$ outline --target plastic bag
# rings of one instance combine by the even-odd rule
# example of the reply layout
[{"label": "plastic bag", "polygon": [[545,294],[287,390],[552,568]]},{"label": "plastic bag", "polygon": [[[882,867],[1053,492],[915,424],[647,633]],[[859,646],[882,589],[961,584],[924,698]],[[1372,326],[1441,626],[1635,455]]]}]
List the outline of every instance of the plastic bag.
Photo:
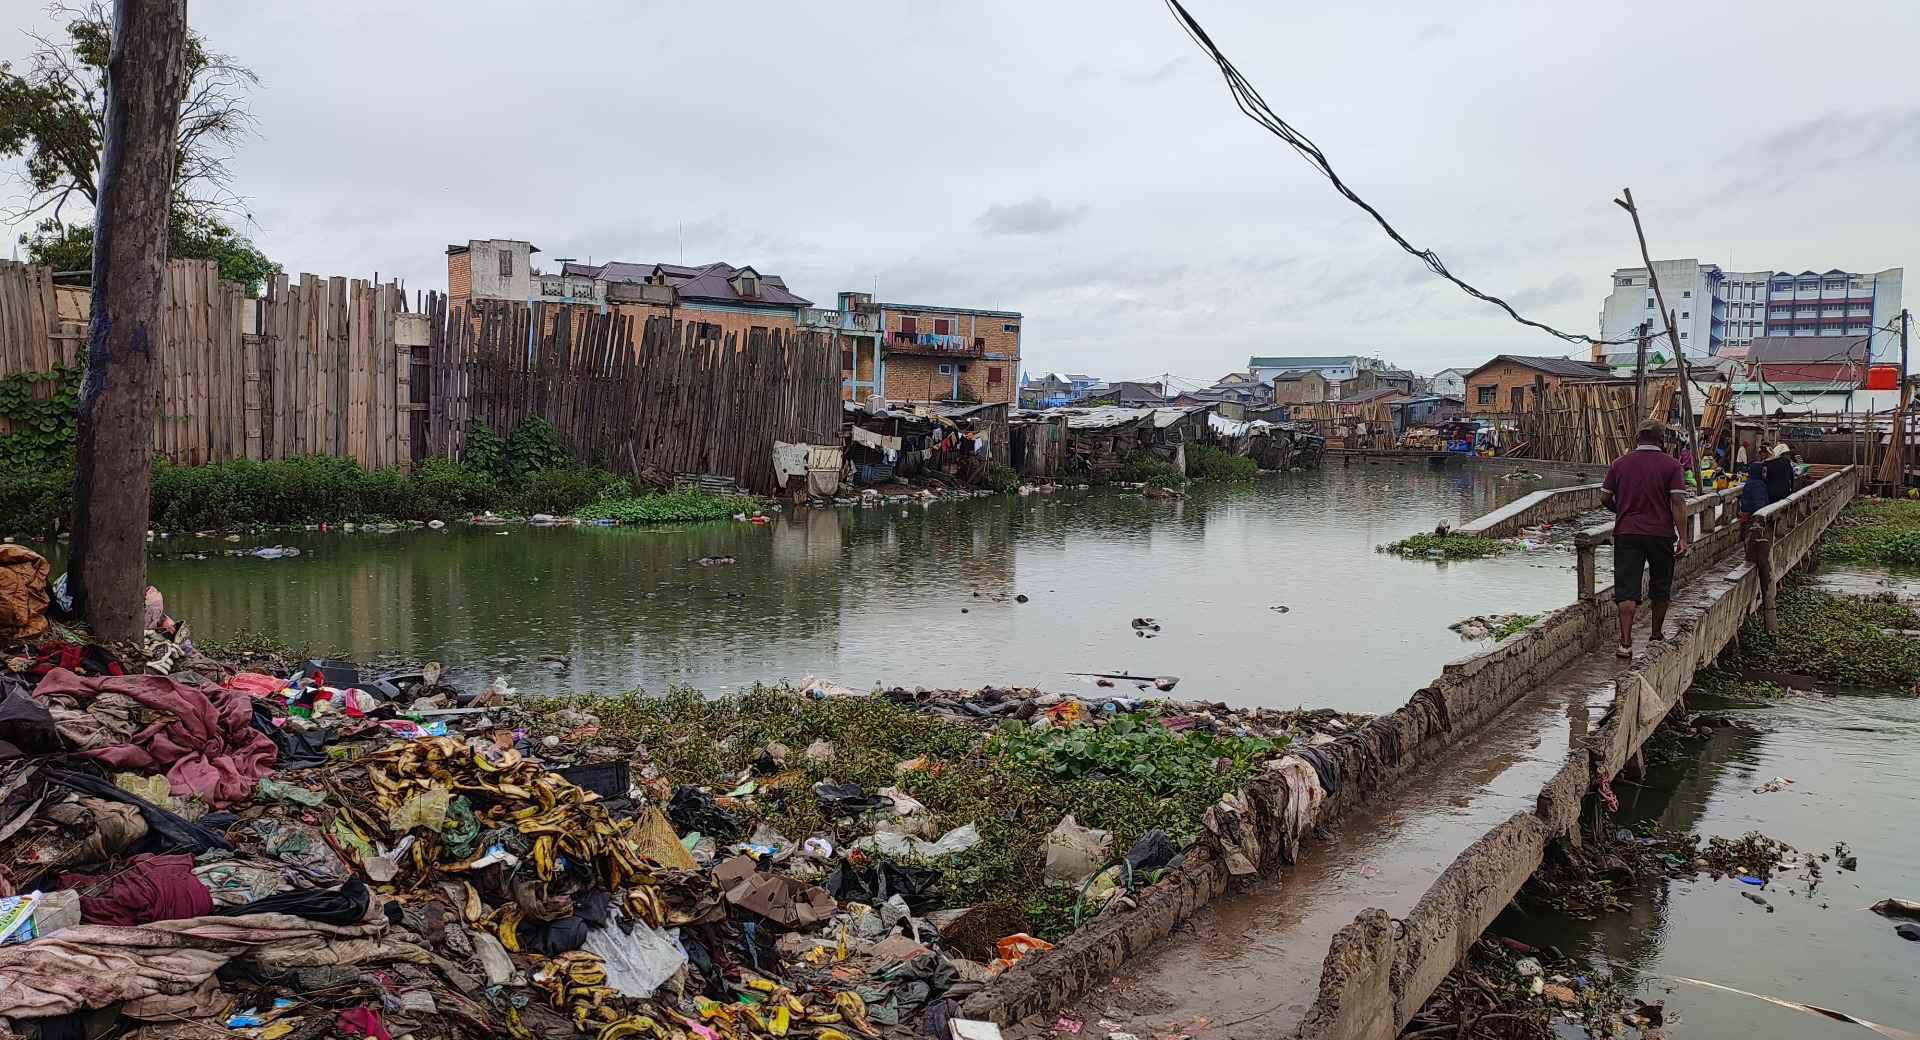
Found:
[{"label": "plastic bag", "polygon": [[1084,882],[1106,863],[1112,841],[1111,831],[1081,827],[1071,814],[1067,814],[1049,834],[1046,841],[1044,874],[1056,882],[1078,885]]},{"label": "plastic bag", "polygon": [[437,832],[442,829],[446,822],[452,791],[444,788],[433,788],[415,795],[389,814],[388,822],[390,831],[396,834],[404,834],[419,826]]},{"label": "plastic bag", "polygon": [[996,971],[1004,970],[1030,952],[1052,949],[1052,944],[1025,933],[1018,933],[1001,939],[996,944],[996,957],[988,966]]},{"label": "plastic bag", "polygon": [[584,949],[600,957],[607,976],[606,984],[619,991],[622,996],[637,999],[648,999],[687,962],[687,957],[670,937],[640,921],[629,934],[621,926],[589,930]]},{"label": "plastic bag", "polygon": [[902,833],[883,831],[856,840],[852,845],[856,848],[874,850],[890,856],[905,858],[931,859],[957,854],[977,845],[981,838],[975,825],[971,823],[949,831],[936,840],[931,842]]}]

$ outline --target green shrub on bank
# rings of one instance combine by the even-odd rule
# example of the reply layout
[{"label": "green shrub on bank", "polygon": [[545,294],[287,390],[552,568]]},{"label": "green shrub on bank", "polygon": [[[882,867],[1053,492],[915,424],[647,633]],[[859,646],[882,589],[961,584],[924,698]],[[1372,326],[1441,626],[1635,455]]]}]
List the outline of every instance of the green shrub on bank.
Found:
[{"label": "green shrub on bank", "polygon": [[1809,675],[1824,681],[1863,687],[1910,688],[1920,682],[1920,640],[1904,636],[1883,634],[1882,629],[1920,630],[1920,613],[1899,603],[1892,595],[1860,597],[1837,595],[1816,589],[1798,576],[1783,583],[1776,602],[1780,632],[1768,633],[1758,613],[1742,627],[1736,647],[1722,656],[1723,664],[1755,670]]},{"label": "green shrub on bank", "polygon": [[719,495],[691,487],[670,492],[635,495],[629,493],[603,498],[569,513],[581,519],[609,520],[621,523],[666,523],[720,520],[756,508],[757,504],[751,497]]},{"label": "green shrub on bank", "polygon": [[1462,559],[1487,557],[1515,548],[1516,542],[1456,534],[1440,535],[1425,533],[1408,537],[1381,547],[1381,551],[1412,558],[1427,558],[1432,550],[1439,550],[1445,558]]},{"label": "green shrub on bank", "polygon": [[1174,486],[1184,483],[1184,474],[1172,463],[1144,451],[1134,451],[1127,456],[1117,478],[1121,482]]},{"label": "green shrub on bank", "polygon": [[1903,500],[1861,502],[1847,507],[1838,522],[1822,537],[1818,554],[1824,559],[1872,563],[1895,566],[1920,566],[1920,502]]},{"label": "green shrub on bank", "polygon": [[1211,445],[1189,441],[1185,446],[1188,477],[1196,477],[1211,481],[1252,481],[1258,476],[1258,465],[1252,458],[1238,455]]},{"label": "green shrub on bank", "polygon": [[1021,482],[1018,472],[1011,466],[997,462],[989,462],[982,485],[988,490],[1000,493],[1011,493],[1017,491]]}]

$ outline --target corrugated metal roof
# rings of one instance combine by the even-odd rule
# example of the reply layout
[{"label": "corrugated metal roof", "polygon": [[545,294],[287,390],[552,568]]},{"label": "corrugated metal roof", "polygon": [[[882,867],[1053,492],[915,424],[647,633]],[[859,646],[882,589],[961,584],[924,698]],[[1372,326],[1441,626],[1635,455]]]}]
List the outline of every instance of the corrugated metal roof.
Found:
[{"label": "corrugated metal roof", "polygon": [[1501,354],[1474,369],[1471,374],[1476,373],[1497,362],[1504,361],[1528,367],[1548,374],[1576,378],[1608,377],[1611,373],[1606,365],[1560,357],[1525,356]]},{"label": "corrugated metal roof", "polygon": [[1070,429],[1083,430],[1095,430],[1112,428],[1151,418],[1157,410],[1152,408],[1124,408],[1116,406],[1101,406],[1076,414],[1068,412],[1067,424]]},{"label": "corrugated metal roof", "polygon": [[1793,363],[1846,363],[1865,364],[1869,356],[1870,338],[1866,336],[1765,336],[1750,341],[1746,359],[1750,364]]},{"label": "corrugated metal roof", "polygon": [[1832,380],[1797,382],[1780,381],[1769,379],[1764,384],[1759,382],[1735,382],[1731,385],[1736,393],[1771,393],[1783,392],[1787,394],[1851,392],[1860,389],[1861,383],[1857,380]]}]

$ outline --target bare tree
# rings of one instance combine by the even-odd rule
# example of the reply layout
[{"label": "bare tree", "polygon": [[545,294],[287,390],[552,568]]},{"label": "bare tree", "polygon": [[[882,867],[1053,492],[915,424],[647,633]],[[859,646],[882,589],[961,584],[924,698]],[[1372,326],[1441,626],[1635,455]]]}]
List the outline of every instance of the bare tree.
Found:
[{"label": "bare tree", "polygon": [[[105,0],[86,0],[82,3],[56,3],[47,9],[51,17],[64,20],[63,34],[26,33],[35,44],[24,74],[16,73],[8,63],[0,63],[0,157],[23,157],[23,179],[29,194],[9,216],[16,222],[39,213],[58,221],[65,207],[78,199],[93,207],[99,203],[98,177],[106,114],[106,72],[113,41],[109,9]],[[211,218],[237,211],[244,200],[232,191],[228,166],[234,147],[256,124],[247,102],[259,78],[230,55],[209,49],[200,33],[189,31],[186,42],[186,74],[179,103],[172,176],[172,212],[191,219]]]}]

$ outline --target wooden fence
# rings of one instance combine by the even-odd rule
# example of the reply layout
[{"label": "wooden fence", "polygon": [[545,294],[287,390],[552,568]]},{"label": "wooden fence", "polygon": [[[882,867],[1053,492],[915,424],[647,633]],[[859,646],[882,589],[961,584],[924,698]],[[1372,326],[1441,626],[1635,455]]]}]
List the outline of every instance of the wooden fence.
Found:
[{"label": "wooden fence", "polygon": [[[604,311],[596,307],[497,300],[450,308],[442,295],[426,294],[411,312],[397,284],[310,275],[271,278],[261,299],[248,299],[238,284],[221,280],[212,261],[172,261],[166,275],[154,450],[172,461],[189,465],[316,454],[353,459],[364,467],[407,466],[432,454],[462,459],[468,430],[476,421],[505,436],[531,415],[547,420],[579,456],[640,479],[686,473],[725,476],[758,493],[774,492],[772,442],[841,444],[840,355],[826,336],[780,330],[701,335],[712,325]],[[86,291],[55,287],[47,269],[0,262],[0,375],[43,371],[72,360],[85,335]]]},{"label": "wooden fence", "polygon": [[437,298],[424,308],[435,331],[428,355],[430,453],[462,457],[466,433],[476,421],[503,435],[532,415],[548,421],[576,454],[622,474],[649,480],[665,474],[708,474],[729,477],[762,495],[777,491],[772,465],[773,441],[837,445],[841,443],[841,357],[827,336],[771,329],[747,334],[701,335],[702,323],[608,312],[594,306],[485,300],[450,308]]}]

